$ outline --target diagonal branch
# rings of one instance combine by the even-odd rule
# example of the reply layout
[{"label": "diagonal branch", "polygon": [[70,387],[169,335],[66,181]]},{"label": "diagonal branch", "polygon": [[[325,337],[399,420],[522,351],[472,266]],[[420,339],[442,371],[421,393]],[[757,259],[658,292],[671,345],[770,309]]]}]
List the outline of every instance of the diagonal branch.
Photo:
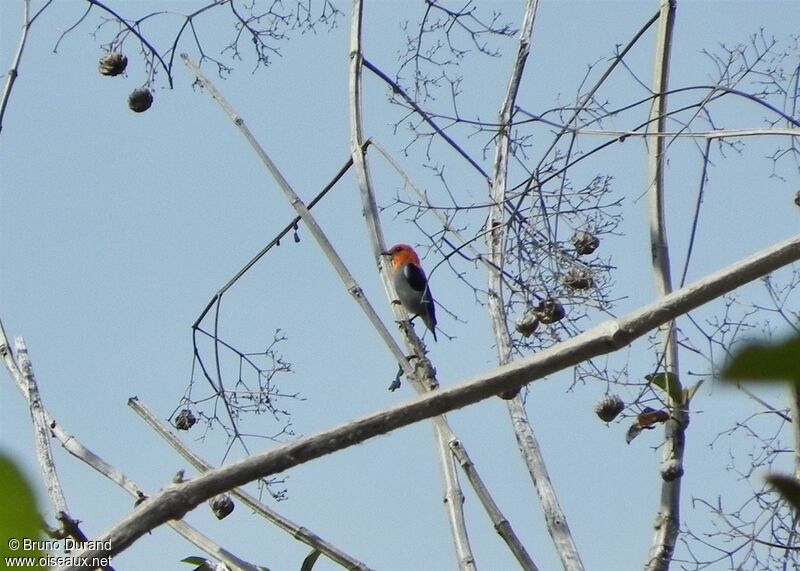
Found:
[{"label": "diagonal branch", "polygon": [[206,90],[241,132],[271,174],[286,198],[305,224],[351,295],[365,313],[399,363],[407,361],[402,351],[395,341],[375,310],[366,298],[365,293],[355,280],[308,208],[296,193],[266,152],[246,125],[244,121],[216,88],[186,54],[181,54],[181,59],[194,75],[198,84]]},{"label": "diagonal branch", "polygon": [[16,359],[22,382],[25,386],[26,397],[29,407],[35,434],[35,446],[41,472],[45,480],[46,488],[56,515],[69,514],[63,490],[57,472],[50,442],[50,433],[33,368],[25,342],[22,337],[16,337],[15,342]]},{"label": "diagonal branch", "polygon": [[[154,497],[147,500],[100,537],[99,541],[110,541],[111,550],[89,549],[73,554],[77,557],[112,556],[126,549],[150,530],[172,519],[179,518],[202,502],[220,493],[260,478],[279,473],[312,460],[422,420],[473,404],[507,391],[518,390],[523,386],[589,359],[618,350],[663,324],[743,285],[800,259],[800,235],[797,235],[731,265],[666,296],[660,298],[618,319],[607,321],[577,336],[557,344],[534,355],[479,375],[448,388],[431,392],[329,429],[299,439],[293,442],[208,472],[189,482],[170,486]],[[57,571],[77,571],[78,566],[62,567]]]}]

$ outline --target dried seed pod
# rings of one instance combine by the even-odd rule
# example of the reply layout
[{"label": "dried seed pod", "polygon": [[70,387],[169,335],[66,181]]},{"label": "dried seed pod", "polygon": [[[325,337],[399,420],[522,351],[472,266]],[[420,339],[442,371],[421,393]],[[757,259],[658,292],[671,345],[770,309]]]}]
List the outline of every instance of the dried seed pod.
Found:
[{"label": "dried seed pod", "polygon": [[100,58],[98,65],[98,69],[101,74],[107,76],[116,76],[124,72],[126,68],[128,60],[124,54],[117,52],[108,52]]},{"label": "dried seed pod", "polygon": [[569,269],[564,276],[563,280],[565,285],[573,289],[580,290],[590,289],[593,285],[593,281],[586,271],[574,269]]},{"label": "dried seed pod", "polygon": [[234,509],[235,505],[231,498],[226,494],[220,494],[210,499],[209,504],[215,516],[221,520],[228,516]]},{"label": "dried seed pod", "polygon": [[798,191],[795,196],[794,201],[797,206],[800,206],[800,191]]},{"label": "dried seed pod", "polygon": [[128,97],[128,107],[135,112],[140,113],[149,109],[153,102],[153,96],[149,89],[145,88],[136,88]]},{"label": "dried seed pod", "polygon": [[179,430],[189,430],[197,421],[196,417],[195,417],[190,409],[182,409],[175,419],[174,426]]},{"label": "dried seed pod", "polygon": [[684,474],[684,469],[682,463],[675,459],[670,459],[662,464],[660,472],[663,480],[669,482],[670,482],[680,477]]},{"label": "dried seed pod", "polygon": [[609,422],[615,419],[624,408],[625,404],[619,396],[615,395],[605,395],[594,405],[594,411],[604,422]]},{"label": "dried seed pod", "polygon": [[565,311],[562,305],[557,301],[551,298],[546,299],[541,301],[533,311],[539,321],[545,324],[550,324],[561,320],[565,315]]},{"label": "dried seed pod", "polygon": [[539,319],[535,313],[535,310],[529,310],[524,314],[522,318],[515,323],[515,330],[525,337],[528,337],[535,332],[539,324]]},{"label": "dried seed pod", "polygon": [[576,252],[579,256],[592,254],[599,246],[599,239],[591,233],[583,231],[579,231],[574,234],[572,238],[572,242],[575,248]]}]

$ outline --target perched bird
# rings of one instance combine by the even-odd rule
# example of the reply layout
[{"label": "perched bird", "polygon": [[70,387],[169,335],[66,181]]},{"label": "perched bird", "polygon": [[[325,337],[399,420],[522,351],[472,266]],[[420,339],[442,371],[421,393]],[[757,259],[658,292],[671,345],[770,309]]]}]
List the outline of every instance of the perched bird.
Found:
[{"label": "perched bird", "polygon": [[436,322],[434,302],[425,273],[420,264],[419,257],[411,246],[404,244],[397,244],[381,254],[391,256],[392,266],[392,275],[393,283],[399,299],[406,311],[413,316],[420,316],[436,342]]}]

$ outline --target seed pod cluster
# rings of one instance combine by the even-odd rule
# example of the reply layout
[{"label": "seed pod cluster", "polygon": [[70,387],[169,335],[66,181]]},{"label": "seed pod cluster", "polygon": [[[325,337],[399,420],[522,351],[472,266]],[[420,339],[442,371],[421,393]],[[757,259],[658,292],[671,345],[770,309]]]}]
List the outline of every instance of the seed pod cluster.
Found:
[{"label": "seed pod cluster", "polygon": [[[114,51],[109,51],[102,56],[98,63],[98,70],[102,75],[112,77],[122,74],[125,70],[127,66],[128,60],[126,56],[120,52]],[[128,107],[133,111],[137,113],[141,113],[148,110],[152,106],[153,100],[153,93],[146,87],[142,87],[133,90],[128,97]]]}]

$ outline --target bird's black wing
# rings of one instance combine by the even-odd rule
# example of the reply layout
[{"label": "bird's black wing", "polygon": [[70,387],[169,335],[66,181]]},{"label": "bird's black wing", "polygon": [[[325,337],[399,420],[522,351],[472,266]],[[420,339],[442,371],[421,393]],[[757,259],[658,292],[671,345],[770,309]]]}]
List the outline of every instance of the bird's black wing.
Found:
[{"label": "bird's black wing", "polygon": [[427,279],[425,273],[419,266],[412,264],[405,264],[403,267],[404,276],[412,289],[421,293],[421,294],[427,289]]}]

